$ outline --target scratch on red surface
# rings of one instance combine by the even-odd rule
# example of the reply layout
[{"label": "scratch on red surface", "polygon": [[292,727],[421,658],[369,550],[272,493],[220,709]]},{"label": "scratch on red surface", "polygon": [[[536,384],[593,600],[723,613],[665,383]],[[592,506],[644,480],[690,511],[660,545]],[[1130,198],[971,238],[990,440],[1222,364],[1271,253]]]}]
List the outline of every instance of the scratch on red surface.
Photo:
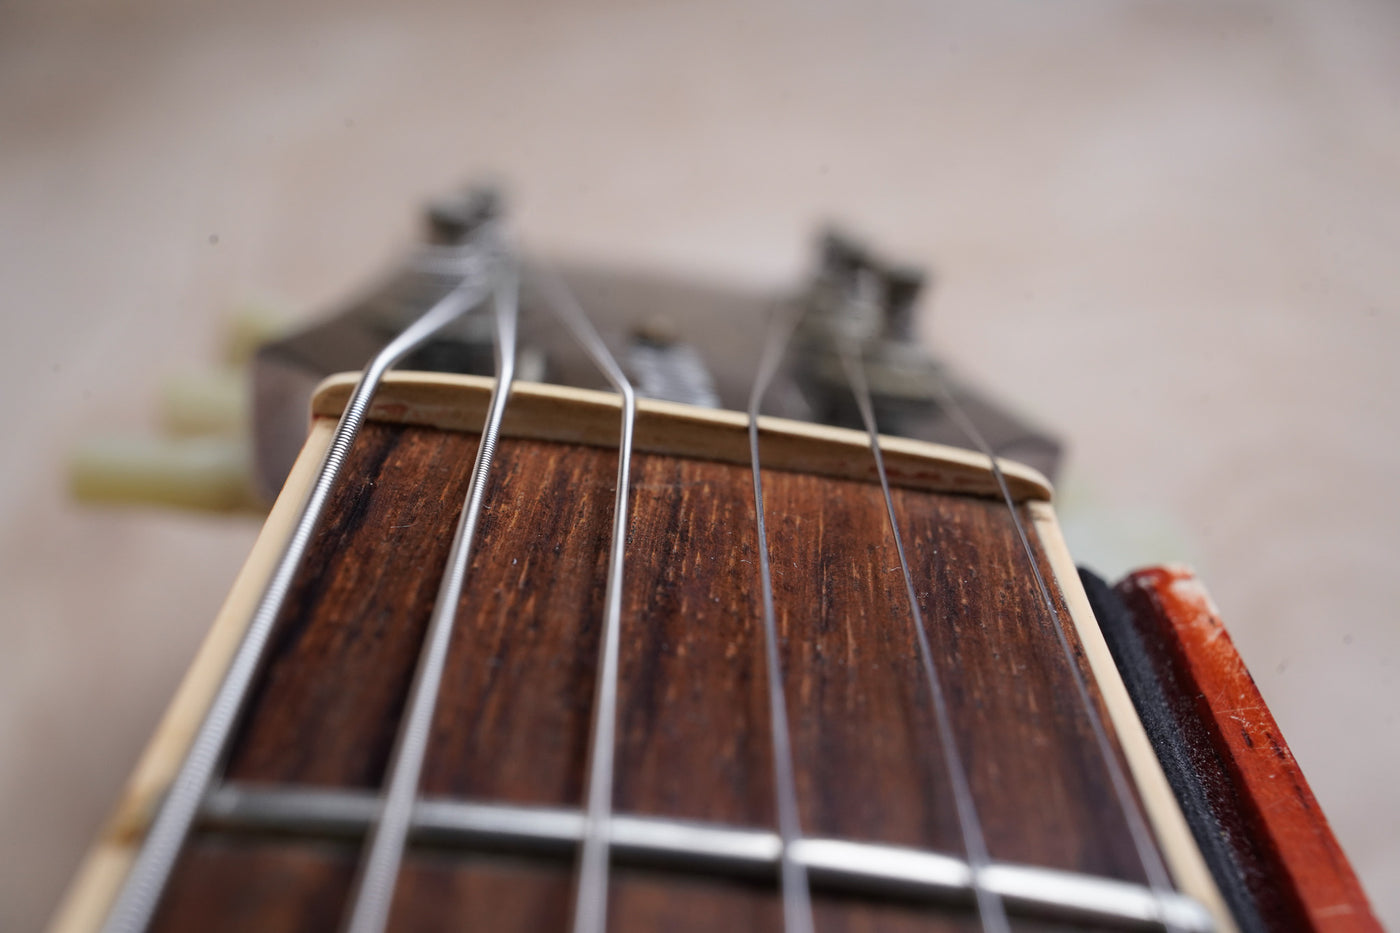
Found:
[{"label": "scratch on red surface", "polygon": [[1245,805],[1253,810],[1245,815],[1279,867],[1280,883],[1291,886],[1306,915],[1303,926],[1328,931],[1381,931],[1359,882],[1221,620],[1217,608],[1191,569],[1181,566],[1163,566],[1135,572],[1119,584],[1119,589],[1147,599],[1154,609],[1155,621],[1176,637],[1164,639],[1174,653],[1173,663],[1184,682],[1196,688],[1198,714],[1207,725]]}]

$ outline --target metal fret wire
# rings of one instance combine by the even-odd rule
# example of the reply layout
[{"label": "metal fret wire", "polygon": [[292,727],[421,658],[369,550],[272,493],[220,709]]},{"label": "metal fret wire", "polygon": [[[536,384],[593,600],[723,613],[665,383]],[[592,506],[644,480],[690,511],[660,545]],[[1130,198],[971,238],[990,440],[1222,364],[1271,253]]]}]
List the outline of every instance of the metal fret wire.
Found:
[{"label": "metal fret wire", "polygon": [[[1212,915],[1188,896],[1174,893],[1161,900],[1147,885],[1099,876],[1006,862],[993,862],[980,874],[979,883],[998,894],[1009,911],[1032,917],[1090,919],[1102,923],[1155,927],[1162,916],[1171,916],[1178,927],[1196,933],[1210,933]],[[662,871],[693,873],[702,877],[777,881],[783,846],[774,830],[614,811],[609,823],[611,858]],[[965,860],[943,853],[885,844],[808,836],[792,846],[792,858],[804,866],[814,888],[935,903],[961,902],[973,898],[974,871]],[[410,839],[422,845],[464,852],[515,852],[525,857],[550,859],[576,855],[583,840],[586,814],[580,809],[420,797],[415,805]],[[374,792],[301,788],[278,789],[226,783],[210,793],[202,813],[203,825],[214,830],[331,839],[362,839],[379,806]]]},{"label": "metal fret wire", "polygon": [[[1065,633],[1064,624],[1041,571],[1029,538],[993,449],[958,403],[939,374],[934,374],[934,387],[940,403],[970,440],[989,460],[994,478],[1011,515],[1021,545],[1065,659],[1073,677],[1077,693],[1091,725],[1099,752],[1107,768],[1113,789],[1151,888],[1159,900],[1173,892],[1170,876],[1156,847],[1145,817],[1110,742],[1105,728]],[[1169,932],[1177,928],[1171,917],[1163,915],[1158,918]]]},{"label": "metal fret wire", "polygon": [[121,890],[102,928],[103,933],[138,933],[148,927],[194,819],[223,757],[277,618],[348,453],[384,373],[422,343],[479,303],[485,292],[491,256],[462,261],[456,270],[463,280],[377,354],[364,368],[339,423],[293,532],[185,758],[166,795]]},{"label": "metal fret wire", "polygon": [[956,810],[972,874],[972,884],[983,929],[989,933],[1009,933],[1009,924],[1001,898],[981,884],[981,873],[991,862],[973,797],[968,776],[952,732],[952,723],[940,678],[936,668],[902,540],[879,440],[879,436],[870,390],[858,349],[848,340],[843,340],[841,350],[841,360],[870,440],[872,453],[876,463],[888,517],[903,575],[921,659],[935,712],[940,742],[951,781]]},{"label": "metal fret wire", "polygon": [[497,375],[464,504],[430,620],[408,702],[408,713],[402,721],[390,767],[389,782],[369,837],[369,845],[354,887],[353,909],[345,929],[351,933],[379,933],[387,922],[406,842],[452,634],[502,420],[514,376],[518,298],[518,273],[512,268],[501,271],[495,294],[495,350]]},{"label": "metal fret wire", "polygon": [[622,409],[613,528],[605,596],[604,626],[591,741],[587,807],[573,918],[573,933],[602,933],[606,925],[617,698],[619,666],[622,586],[628,523],[628,492],[636,406],[634,389],[563,279],[545,267],[536,267],[550,303],[622,398]]},{"label": "metal fret wire", "polygon": [[762,402],[798,321],[800,308],[792,307],[774,314],[748,404],[748,423],[763,601],[766,665],[769,692],[778,826],[783,845],[780,860],[780,871],[785,930],[789,933],[813,933],[813,923],[806,867],[793,858],[792,845],[802,838],[779,652],[770,560],[768,552],[758,437],[758,417]]}]

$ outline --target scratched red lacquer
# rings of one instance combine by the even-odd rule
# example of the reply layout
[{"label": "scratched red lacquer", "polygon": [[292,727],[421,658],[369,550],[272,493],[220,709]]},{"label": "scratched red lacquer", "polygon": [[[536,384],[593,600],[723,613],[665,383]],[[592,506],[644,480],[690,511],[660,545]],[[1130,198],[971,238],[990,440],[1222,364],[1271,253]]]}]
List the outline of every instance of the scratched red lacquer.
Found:
[{"label": "scratched red lacquer", "polygon": [[1136,571],[1118,584],[1118,591],[1133,605],[1150,604],[1151,621],[1175,636],[1161,639],[1169,648],[1179,682],[1196,687],[1198,714],[1208,729],[1239,793],[1243,814],[1277,866],[1279,883],[1290,886],[1304,916],[1297,917],[1298,928],[1331,931],[1378,931],[1382,929],[1350,864],[1334,836],[1301,771],[1203,586],[1187,567],[1167,566]]}]

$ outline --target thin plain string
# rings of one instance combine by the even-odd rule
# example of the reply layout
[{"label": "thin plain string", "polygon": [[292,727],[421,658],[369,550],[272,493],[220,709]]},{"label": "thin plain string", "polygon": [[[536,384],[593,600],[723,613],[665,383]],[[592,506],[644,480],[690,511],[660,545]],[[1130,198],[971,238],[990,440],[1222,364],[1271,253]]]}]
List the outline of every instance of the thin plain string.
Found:
[{"label": "thin plain string", "polygon": [[1178,927],[1162,909],[1162,898],[1173,891],[1172,882],[1155,844],[1141,807],[1115,754],[1105,728],[1068,640],[1063,621],[1041,571],[1033,549],[1002,470],[992,448],[952,394],[941,375],[934,373],[933,382],[939,402],[963,432],[988,459],[997,485],[1008,508],[1025,556],[1074,681],[1077,693],[1091,725],[1100,755],[1109,773],[1110,781],[1150,886],[1157,898],[1158,919],[1169,932]]},{"label": "thin plain string", "polygon": [[518,304],[518,275],[513,269],[503,274],[496,290],[495,345],[497,376],[464,504],[433,610],[409,699],[408,713],[402,721],[390,769],[389,785],[370,831],[368,851],[360,867],[350,917],[345,928],[350,933],[380,933],[386,926],[407,839],[452,634],[502,420],[513,382]]},{"label": "thin plain string", "polygon": [[552,270],[536,266],[548,301],[622,398],[618,469],[611,545],[606,586],[604,624],[591,743],[587,806],[572,929],[576,933],[602,933],[606,926],[610,851],[610,836],[619,663],[622,590],[628,522],[628,500],[636,405],[633,387],[571,291]]},{"label": "thin plain string", "polygon": [[781,883],[785,930],[789,933],[813,933],[813,921],[806,867],[792,857],[792,846],[802,837],[779,652],[771,570],[768,549],[760,464],[758,418],[763,399],[797,324],[800,308],[791,307],[774,314],[763,350],[748,406],[748,424],[763,602],[766,666],[769,691],[778,827],[782,843],[781,864]]},{"label": "thin plain string", "polygon": [[841,360],[867,432],[876,464],[891,529],[899,557],[920,654],[936,717],[940,741],[952,786],[956,810],[972,874],[972,883],[983,930],[987,933],[1009,933],[1010,927],[1002,900],[996,893],[986,889],[981,882],[982,871],[991,862],[966,770],[953,735],[953,727],[940,677],[936,668],[902,540],[879,440],[879,435],[868,383],[858,349],[848,340],[842,340]]},{"label": "thin plain string", "polygon": [[379,352],[364,368],[339,423],[294,529],[185,758],[169,788],[123,886],[102,928],[103,933],[139,933],[149,926],[179,854],[223,758],[276,621],[347,456],[384,374],[414,349],[480,303],[490,285],[489,265],[496,257],[488,256],[462,262],[454,269],[462,281]]}]

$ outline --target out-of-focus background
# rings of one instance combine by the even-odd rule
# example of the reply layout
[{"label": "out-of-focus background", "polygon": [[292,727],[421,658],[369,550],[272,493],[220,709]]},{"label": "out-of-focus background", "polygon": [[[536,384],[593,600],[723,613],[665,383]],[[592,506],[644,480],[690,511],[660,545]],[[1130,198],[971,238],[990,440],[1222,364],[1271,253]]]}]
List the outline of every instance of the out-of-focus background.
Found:
[{"label": "out-of-focus background", "polygon": [[1076,0],[1064,3],[447,3],[10,2],[0,4],[0,378],[5,401],[0,553],[0,929],[31,930],[43,923],[159,715],[257,531],[255,519],[75,507],[65,495],[65,451],[94,433],[149,430],[152,400],[166,376],[199,367],[216,352],[223,309],[252,297],[309,314],[356,290],[409,240],[422,199],[486,171],[509,182],[524,242],[558,255],[765,287],[797,281],[815,222],[841,217],[899,256],[942,271],[927,337],[963,372],[1060,433],[1072,447],[1064,505],[1073,545],[1110,573],[1129,560],[1179,557],[1195,561],[1384,920],[1400,926],[1400,768],[1397,502],[1400,321],[1400,7],[1389,0]]}]

